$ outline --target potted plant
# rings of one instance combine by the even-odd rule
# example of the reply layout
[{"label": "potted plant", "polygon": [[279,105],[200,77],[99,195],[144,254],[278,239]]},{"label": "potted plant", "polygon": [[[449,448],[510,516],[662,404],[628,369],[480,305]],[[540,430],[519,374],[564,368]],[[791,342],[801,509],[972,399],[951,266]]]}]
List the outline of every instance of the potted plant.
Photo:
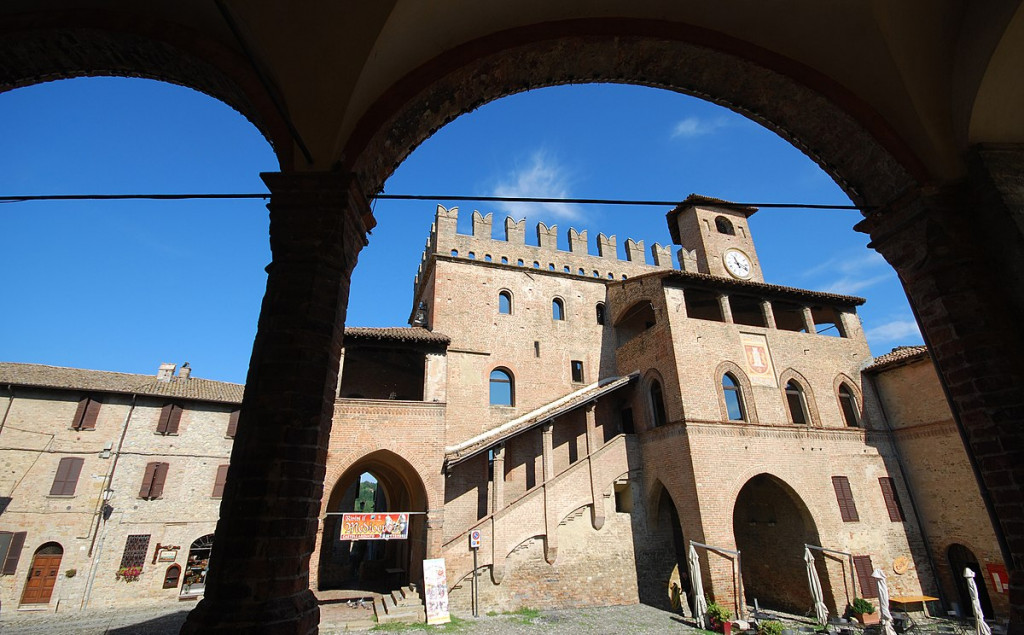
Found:
[{"label": "potted plant", "polygon": [[852,606],[852,613],[862,625],[875,624],[879,623],[879,617],[875,612],[875,608],[873,604],[866,599],[858,597],[854,599]]},{"label": "potted plant", "polygon": [[128,583],[138,580],[142,571],[142,567],[137,566],[120,567],[116,573],[116,578],[125,582]]},{"label": "potted plant", "polygon": [[757,624],[757,635],[782,635],[783,629],[783,625],[781,622],[774,620],[760,620]]},{"label": "potted plant", "polygon": [[712,630],[727,635],[731,635],[731,611],[713,601],[709,600],[707,608],[707,617]]}]

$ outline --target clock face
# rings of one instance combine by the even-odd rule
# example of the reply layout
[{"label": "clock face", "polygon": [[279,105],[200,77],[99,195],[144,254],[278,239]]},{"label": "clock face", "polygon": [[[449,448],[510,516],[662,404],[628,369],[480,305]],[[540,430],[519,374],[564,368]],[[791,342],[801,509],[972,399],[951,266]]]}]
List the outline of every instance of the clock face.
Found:
[{"label": "clock face", "polygon": [[752,272],[752,266],[750,260],[742,251],[731,249],[724,254],[723,258],[725,266],[728,272],[735,277],[741,279],[745,279],[749,278]]}]

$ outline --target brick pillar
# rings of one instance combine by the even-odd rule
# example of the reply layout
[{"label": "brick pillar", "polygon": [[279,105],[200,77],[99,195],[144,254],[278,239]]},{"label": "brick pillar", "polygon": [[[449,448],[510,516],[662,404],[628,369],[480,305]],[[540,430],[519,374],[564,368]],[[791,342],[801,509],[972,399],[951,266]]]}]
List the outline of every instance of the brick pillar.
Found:
[{"label": "brick pillar", "polygon": [[733,318],[731,310],[731,306],[728,295],[724,294],[719,294],[717,297],[724,323],[733,324]]},{"label": "brick pillar", "polygon": [[352,177],[322,173],[268,173],[261,175],[270,190],[270,240],[273,258],[267,269],[268,277],[214,543],[204,598],[189,615],[181,633],[317,633],[319,618],[318,602],[309,588],[309,563],[315,543],[351,272],[372,220],[365,202],[354,188]]},{"label": "brick pillar", "polygon": [[816,328],[814,323],[812,311],[809,307],[804,306],[801,311],[805,329],[808,334],[816,334]]},{"label": "brick pillar", "polygon": [[761,303],[761,309],[767,328],[772,329],[776,329],[777,327],[771,302],[767,300],[763,300]]},{"label": "brick pillar", "polygon": [[505,454],[504,444],[500,444],[493,449],[493,478],[492,501],[492,513],[496,513],[504,508],[504,492],[505,470],[504,466]]},{"label": "brick pillar", "polygon": [[549,492],[550,482],[553,478],[553,424],[549,422],[542,425],[542,457],[544,481],[543,485],[544,493],[545,539],[545,559],[549,564],[553,564],[557,558],[557,528],[559,520],[555,515],[555,505]]},{"label": "brick pillar", "polygon": [[1024,267],[1024,241],[1005,202],[976,161],[967,182],[922,191],[863,220],[856,228],[872,235],[872,244],[898,272],[931,352],[976,474],[1010,573],[1011,634],[1024,634],[1024,432],[1024,342],[1020,326],[1024,301],[1024,287],[1018,274]]},{"label": "brick pillar", "polygon": [[592,510],[592,525],[596,531],[603,527],[605,520],[605,503],[604,494],[598,482],[598,475],[594,465],[594,454],[601,445],[598,435],[596,417],[596,410],[597,402],[591,402],[585,406],[587,454],[588,466],[591,490]]}]

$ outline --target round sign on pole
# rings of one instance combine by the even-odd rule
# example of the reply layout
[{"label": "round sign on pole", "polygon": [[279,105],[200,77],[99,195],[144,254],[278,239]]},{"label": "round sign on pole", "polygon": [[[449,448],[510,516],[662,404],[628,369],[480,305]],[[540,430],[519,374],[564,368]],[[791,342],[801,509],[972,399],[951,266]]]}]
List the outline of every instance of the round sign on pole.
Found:
[{"label": "round sign on pole", "polygon": [[480,530],[476,529],[471,531],[470,536],[470,549],[476,549],[480,548],[481,534]]}]

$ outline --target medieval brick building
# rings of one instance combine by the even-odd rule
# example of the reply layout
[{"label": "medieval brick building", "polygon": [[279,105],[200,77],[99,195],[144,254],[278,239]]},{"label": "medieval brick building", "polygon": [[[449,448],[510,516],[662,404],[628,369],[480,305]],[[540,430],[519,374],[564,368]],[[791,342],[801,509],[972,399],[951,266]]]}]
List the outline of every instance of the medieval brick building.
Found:
[{"label": "medieval brick building", "polygon": [[[445,558],[455,610],[468,610],[473,557],[468,537],[478,530],[481,605],[489,609],[647,603],[668,608],[672,582],[689,590],[688,547],[698,545],[705,589],[739,613],[744,601],[803,613],[810,606],[803,557],[806,544],[814,548],[827,606],[839,614],[855,596],[874,597],[871,570],[884,569],[894,595],[933,595],[960,606],[957,566],[979,568],[994,615],[1007,611],[1006,596],[990,569],[1003,566],[991,526],[926,352],[909,348],[873,361],[855,310],[863,299],[765,283],[748,223],[753,208],[693,195],[666,216],[681,268],[673,267],[670,247],[654,244],[648,264],[643,241],[626,240],[626,260],[618,260],[616,237],[597,236],[598,254],[588,254],[586,231],[569,230],[569,252],[556,249],[556,228],[538,224],[536,245],[525,244],[525,223],[506,219],[504,241],[492,238],[492,216],[474,212],[472,235],[457,234],[458,210],[439,207],[416,279],[409,328],[347,328],[336,395],[317,545],[310,565],[310,588],[385,592],[421,580],[424,558]],[[195,599],[201,592],[242,386],[205,381],[163,366],[157,378],[6,363],[0,367],[4,401],[0,439],[9,458],[1,483],[6,501],[0,534],[1,606],[50,609]],[[342,540],[338,513],[366,510],[363,483],[372,483],[372,511],[410,512],[409,539],[368,544]],[[138,582],[124,582],[129,568],[139,566]]]}]

